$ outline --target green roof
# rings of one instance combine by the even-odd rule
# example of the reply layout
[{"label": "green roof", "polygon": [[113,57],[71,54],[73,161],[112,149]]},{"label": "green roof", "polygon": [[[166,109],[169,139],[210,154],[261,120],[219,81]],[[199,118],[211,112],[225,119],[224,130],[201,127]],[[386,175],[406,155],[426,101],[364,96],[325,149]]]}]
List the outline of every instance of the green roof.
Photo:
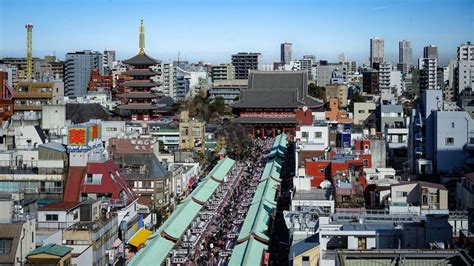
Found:
[{"label": "green roof", "polygon": [[158,132],[158,133],[162,132],[165,133],[179,133],[179,128],[160,128]]},{"label": "green roof", "polygon": [[268,250],[268,246],[252,238],[251,238],[246,241],[235,246],[230,260],[228,266],[246,265],[260,265],[264,251]]},{"label": "green roof", "polygon": [[150,237],[146,244],[146,248],[141,249],[134,257],[129,265],[156,265],[163,262],[173,247],[175,243],[160,236],[161,231],[174,238],[180,239],[186,230],[201,210],[204,207],[192,199],[206,203],[220,185],[216,180],[223,181],[236,162],[228,157],[218,162],[218,163],[188,197],[188,198],[178,205],[171,215],[155,233],[154,236]]},{"label": "green roof", "polygon": [[281,170],[281,165],[275,160],[270,160],[265,166],[264,170],[263,171],[261,179],[270,178],[274,179],[281,182],[280,176]]},{"label": "green roof", "polygon": [[135,266],[136,265],[158,265],[162,263],[167,257],[169,253],[172,249],[174,245],[174,243],[158,235],[152,241],[148,241],[147,246],[139,250],[138,252],[127,265]]},{"label": "green roof", "polygon": [[48,244],[50,245],[43,246],[35,249],[28,254],[28,256],[30,256],[44,253],[60,257],[62,257],[66,255],[72,251],[74,249],[65,246],[53,244]]}]

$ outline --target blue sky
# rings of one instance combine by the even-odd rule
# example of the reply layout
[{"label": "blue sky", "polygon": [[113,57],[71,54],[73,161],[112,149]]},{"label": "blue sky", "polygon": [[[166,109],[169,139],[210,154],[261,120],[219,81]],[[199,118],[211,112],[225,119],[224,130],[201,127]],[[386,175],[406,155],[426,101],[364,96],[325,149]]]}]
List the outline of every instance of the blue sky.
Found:
[{"label": "blue sky", "polygon": [[154,0],[83,0],[79,1],[59,0],[0,0],[0,56],[24,56],[26,52],[26,36],[24,25],[28,23],[34,24],[33,37],[33,56],[43,56],[55,52],[58,57],[63,58],[66,52],[87,49],[98,50],[111,49],[116,50],[119,59],[130,57],[138,52],[138,29],[140,19],[144,19],[146,31],[146,52],[154,57],[163,60],[176,60],[179,52],[182,59],[193,61],[201,60],[212,63],[229,63],[231,54],[241,51],[262,52],[264,64],[279,60],[279,44],[285,41],[292,42],[294,57],[300,57],[305,54],[314,54],[319,59],[335,61],[339,53],[344,52],[349,60],[366,61],[369,55],[369,39],[375,36],[385,38],[385,57],[394,62],[398,62],[398,41],[404,39],[412,41],[414,60],[421,55],[423,45],[432,44],[439,46],[442,63],[455,56],[457,46],[461,43],[474,40],[474,0],[361,0],[357,1],[343,0],[241,0],[237,1],[185,0],[164,1]]}]

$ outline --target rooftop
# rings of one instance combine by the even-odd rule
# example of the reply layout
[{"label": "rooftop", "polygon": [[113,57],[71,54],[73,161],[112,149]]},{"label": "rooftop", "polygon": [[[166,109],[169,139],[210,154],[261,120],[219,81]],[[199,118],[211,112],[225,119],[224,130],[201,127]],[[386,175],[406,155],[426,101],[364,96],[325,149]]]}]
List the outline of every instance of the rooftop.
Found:
[{"label": "rooftop", "polygon": [[69,211],[78,207],[81,203],[79,202],[73,202],[61,201],[63,202],[58,202],[50,203],[46,205],[39,208],[38,210],[41,211]]},{"label": "rooftop", "polygon": [[74,249],[65,246],[53,244],[48,244],[50,245],[43,246],[35,249],[28,254],[28,256],[30,256],[44,253],[47,254],[56,256],[61,257],[65,256],[67,254],[73,250]]}]

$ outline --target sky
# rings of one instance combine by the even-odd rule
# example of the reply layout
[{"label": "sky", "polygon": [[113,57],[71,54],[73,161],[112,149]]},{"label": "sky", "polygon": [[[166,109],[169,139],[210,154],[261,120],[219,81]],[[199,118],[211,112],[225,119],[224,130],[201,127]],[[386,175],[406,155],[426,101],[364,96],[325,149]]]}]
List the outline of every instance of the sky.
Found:
[{"label": "sky", "polygon": [[177,59],[193,61],[201,60],[208,63],[228,63],[232,54],[239,52],[262,52],[262,62],[268,64],[279,60],[280,44],[285,41],[293,43],[293,58],[299,58],[307,54],[315,55],[318,60],[336,61],[340,53],[345,53],[348,59],[363,63],[369,59],[369,38],[380,37],[385,40],[385,58],[394,63],[398,62],[398,40],[408,40],[412,42],[414,63],[421,56],[423,47],[429,44],[438,46],[441,64],[446,64],[449,59],[456,57],[456,47],[462,43],[474,40],[474,0],[262,0],[214,0],[134,0],[0,0],[0,56],[26,56],[26,32],[24,24],[33,23],[33,56],[42,57],[49,54],[54,54],[63,60],[65,53],[87,49],[102,51],[106,49],[116,50],[118,59],[125,59],[138,53],[138,34],[140,19],[144,20],[146,36],[146,52],[153,57],[164,61]]}]

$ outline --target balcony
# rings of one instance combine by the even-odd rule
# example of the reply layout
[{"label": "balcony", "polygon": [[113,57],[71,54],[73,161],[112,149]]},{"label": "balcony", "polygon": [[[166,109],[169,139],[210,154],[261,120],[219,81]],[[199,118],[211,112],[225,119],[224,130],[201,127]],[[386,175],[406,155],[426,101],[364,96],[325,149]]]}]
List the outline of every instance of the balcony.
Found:
[{"label": "balcony", "polygon": [[425,154],[425,150],[424,147],[416,147],[415,149],[415,153],[418,155],[423,155]]},{"label": "balcony", "polygon": [[26,99],[48,99],[52,98],[52,92],[23,92],[15,91],[14,93],[14,97],[17,99],[25,98]]},{"label": "balcony", "polygon": [[424,140],[424,137],[422,133],[420,132],[418,133],[416,133],[415,136],[415,140],[421,142],[425,141]]}]

